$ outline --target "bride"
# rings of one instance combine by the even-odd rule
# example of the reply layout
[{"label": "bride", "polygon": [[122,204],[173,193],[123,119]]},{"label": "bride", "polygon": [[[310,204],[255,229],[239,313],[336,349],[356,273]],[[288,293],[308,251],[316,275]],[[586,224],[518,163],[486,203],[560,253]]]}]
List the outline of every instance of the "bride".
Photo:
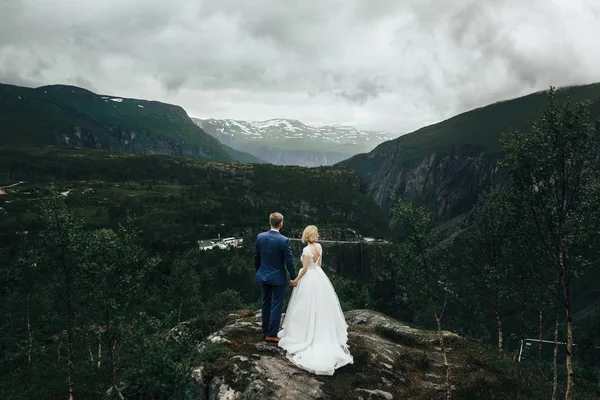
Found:
[{"label": "bride", "polygon": [[303,232],[302,241],[307,244],[302,253],[302,261],[303,267],[300,271],[298,276],[292,283],[294,287],[283,323],[283,329],[277,334],[280,339],[278,345],[286,350],[288,359],[301,368],[317,375],[333,375],[335,370],[345,365],[353,363],[353,358],[349,352],[347,342],[348,338],[346,322],[340,306],[338,298],[330,281],[322,269],[322,248],[318,242],[318,231],[316,226],[310,225]]}]

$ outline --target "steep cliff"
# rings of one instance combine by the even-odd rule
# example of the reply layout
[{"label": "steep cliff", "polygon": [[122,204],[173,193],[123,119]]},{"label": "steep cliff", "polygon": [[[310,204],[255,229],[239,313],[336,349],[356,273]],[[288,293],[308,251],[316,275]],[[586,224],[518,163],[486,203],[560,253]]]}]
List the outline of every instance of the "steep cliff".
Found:
[{"label": "steep cliff", "polygon": [[[368,162],[376,162],[374,158],[381,158],[381,167],[376,173],[364,175],[368,182],[368,192],[386,213],[390,210],[393,193],[401,194],[417,204],[426,205],[438,220],[448,220],[470,211],[475,203],[480,193],[494,185],[499,185],[503,183],[499,176],[498,162],[500,154],[487,154],[484,149],[467,146],[458,146],[446,152],[433,152],[426,157],[411,165],[406,166],[395,161],[402,158],[402,151],[399,147],[391,146],[383,151],[373,154]],[[347,165],[352,166],[356,160],[352,160]]]},{"label": "steep cliff", "polygon": [[[506,181],[499,172],[498,161],[502,159],[500,140],[502,134],[512,129],[526,129],[529,121],[533,120],[546,103],[546,92],[539,92],[524,97],[497,103],[461,114],[445,121],[423,128],[394,140],[383,143],[369,153],[357,155],[338,164],[357,171],[367,183],[368,192],[385,212],[389,212],[392,194],[396,193],[407,197],[416,203],[427,206],[438,221],[445,221],[463,215],[471,210],[481,192],[495,186],[505,185]],[[590,100],[592,114],[600,117],[600,84],[565,88],[557,90],[557,99],[562,102],[568,98],[575,101]]]}]

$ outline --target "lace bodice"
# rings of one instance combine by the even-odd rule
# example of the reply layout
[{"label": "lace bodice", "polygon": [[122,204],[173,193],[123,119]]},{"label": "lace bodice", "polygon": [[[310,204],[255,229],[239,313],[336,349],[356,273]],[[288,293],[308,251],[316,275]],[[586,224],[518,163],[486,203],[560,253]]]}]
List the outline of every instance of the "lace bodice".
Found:
[{"label": "lace bodice", "polygon": [[310,269],[321,266],[322,256],[322,247],[318,244],[316,244],[313,251],[310,245],[307,246],[303,249],[302,256],[307,258],[308,262],[308,266]]}]

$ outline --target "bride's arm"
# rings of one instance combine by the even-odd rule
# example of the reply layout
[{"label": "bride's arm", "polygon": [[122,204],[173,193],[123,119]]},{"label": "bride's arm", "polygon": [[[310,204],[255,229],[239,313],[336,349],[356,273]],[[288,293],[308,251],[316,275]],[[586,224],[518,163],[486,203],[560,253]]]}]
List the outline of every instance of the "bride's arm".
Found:
[{"label": "bride's arm", "polygon": [[308,255],[307,254],[303,254],[302,257],[301,256],[303,266],[299,273],[298,277],[294,280],[291,282],[298,283],[301,278],[303,277],[307,270],[308,259]]}]

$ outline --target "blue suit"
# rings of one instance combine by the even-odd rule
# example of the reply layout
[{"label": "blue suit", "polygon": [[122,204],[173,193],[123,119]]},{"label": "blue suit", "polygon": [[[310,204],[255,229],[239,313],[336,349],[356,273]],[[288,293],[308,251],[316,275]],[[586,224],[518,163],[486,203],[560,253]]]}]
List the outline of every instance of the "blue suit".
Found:
[{"label": "blue suit", "polygon": [[[285,294],[289,281],[296,278],[296,273],[294,268],[291,247],[289,239],[275,230],[271,230],[258,235],[254,254],[254,259],[256,272],[254,281],[261,283],[263,295],[262,302],[262,327],[265,335],[275,337],[279,331],[281,316]],[[291,277],[288,279],[286,275],[286,267]]]}]

